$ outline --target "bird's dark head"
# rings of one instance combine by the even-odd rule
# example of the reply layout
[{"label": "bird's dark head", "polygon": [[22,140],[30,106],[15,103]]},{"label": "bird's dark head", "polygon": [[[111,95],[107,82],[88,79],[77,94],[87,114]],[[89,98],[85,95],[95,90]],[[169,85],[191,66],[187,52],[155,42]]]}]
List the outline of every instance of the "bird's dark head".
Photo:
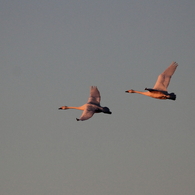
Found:
[{"label": "bird's dark head", "polygon": [[132,89],[130,90],[124,91],[127,93],[134,93],[136,92]]},{"label": "bird's dark head", "polygon": [[61,110],[65,110],[69,108],[67,106],[63,106],[57,109]]}]

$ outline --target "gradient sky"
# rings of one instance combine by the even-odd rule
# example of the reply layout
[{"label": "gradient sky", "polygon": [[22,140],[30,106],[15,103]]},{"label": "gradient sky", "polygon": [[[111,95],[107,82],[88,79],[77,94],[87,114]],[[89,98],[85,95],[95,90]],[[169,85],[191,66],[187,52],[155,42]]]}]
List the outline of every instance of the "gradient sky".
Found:
[{"label": "gradient sky", "polygon": [[[194,89],[195,81],[195,0],[184,1],[180,0],[147,1],[133,0],[100,0],[96,1],[86,0],[16,0],[0,1],[0,94],[0,195],[128,195],[195,195],[195,117]],[[153,87],[158,75],[168,67],[175,60],[179,65],[170,83],[169,92],[177,93],[177,101],[155,99],[138,94],[126,94],[126,90],[133,89],[143,91],[145,87]],[[102,97],[101,104],[110,108],[112,115],[96,114],[89,120],[81,122],[75,120],[83,112],[76,110],[58,111],[59,106],[81,106],[88,100],[90,85],[98,86]]]}]

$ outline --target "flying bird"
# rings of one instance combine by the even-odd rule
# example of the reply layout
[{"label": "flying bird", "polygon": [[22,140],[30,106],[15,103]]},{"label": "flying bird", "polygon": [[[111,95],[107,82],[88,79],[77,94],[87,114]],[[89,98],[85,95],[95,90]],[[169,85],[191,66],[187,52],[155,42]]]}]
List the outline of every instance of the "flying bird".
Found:
[{"label": "flying bird", "polygon": [[153,98],[160,99],[165,99],[176,100],[176,94],[172,93],[168,93],[167,89],[171,78],[175,71],[178,65],[176,62],[172,62],[171,64],[164,72],[159,75],[157,80],[153,88],[145,88],[145,90],[149,90],[145,92],[132,90],[133,89],[125,91],[128,93],[138,93],[144,95],[149,96]]},{"label": "flying bird", "polygon": [[76,120],[79,121],[83,121],[88,119],[92,117],[94,113],[98,113],[102,112],[106,114],[112,114],[108,107],[102,107],[100,104],[100,102],[101,98],[100,93],[96,86],[91,86],[90,89],[90,96],[87,103],[79,107],[73,107],[63,106],[59,108],[60,110],[73,109],[83,110],[83,112],[79,119],[77,117]]}]

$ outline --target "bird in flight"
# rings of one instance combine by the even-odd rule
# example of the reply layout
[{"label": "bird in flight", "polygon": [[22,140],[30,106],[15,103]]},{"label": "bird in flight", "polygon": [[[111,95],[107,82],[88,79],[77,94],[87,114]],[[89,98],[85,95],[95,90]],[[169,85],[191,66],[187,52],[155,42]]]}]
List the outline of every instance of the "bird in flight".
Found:
[{"label": "bird in flight", "polygon": [[94,113],[98,113],[102,112],[106,114],[112,114],[112,113],[108,107],[102,107],[100,104],[100,102],[101,98],[100,93],[96,86],[91,86],[90,89],[90,96],[86,104],[83,105],[79,107],[75,107],[63,106],[59,108],[60,110],[73,109],[83,110],[83,112],[79,119],[77,117],[76,120],[79,121],[83,121],[88,119],[92,117]]},{"label": "bird in flight", "polygon": [[145,88],[145,90],[149,90],[145,92],[132,90],[127,90],[126,93],[137,93],[148,96],[153,98],[160,99],[165,99],[176,100],[176,95],[173,93],[168,93],[167,89],[170,82],[171,78],[175,71],[178,65],[176,62],[172,62],[171,64],[164,72],[159,75],[157,80],[153,88]]}]

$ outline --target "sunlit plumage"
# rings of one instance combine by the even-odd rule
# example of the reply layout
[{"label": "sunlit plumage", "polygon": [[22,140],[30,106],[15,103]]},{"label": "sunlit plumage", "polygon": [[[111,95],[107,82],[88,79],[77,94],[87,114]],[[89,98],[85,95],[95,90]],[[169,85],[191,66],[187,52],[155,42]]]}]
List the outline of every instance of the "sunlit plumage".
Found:
[{"label": "sunlit plumage", "polygon": [[100,93],[96,86],[91,86],[90,91],[90,96],[87,103],[79,107],[73,107],[63,106],[58,109],[64,110],[69,109],[74,109],[83,110],[83,112],[80,118],[76,118],[77,121],[83,121],[88,119],[92,117],[94,113],[98,113],[102,112],[106,114],[112,114],[112,112],[110,112],[109,108],[100,106],[100,102],[101,98]]},{"label": "sunlit plumage", "polygon": [[170,82],[170,80],[176,69],[178,65],[176,62],[172,62],[172,63],[164,72],[159,75],[157,80],[153,88],[146,88],[144,89],[149,91],[145,92],[137,91],[131,89],[126,91],[128,93],[137,93],[159,99],[169,99],[174,100],[176,99],[176,95],[173,93],[168,93],[167,89]]}]

